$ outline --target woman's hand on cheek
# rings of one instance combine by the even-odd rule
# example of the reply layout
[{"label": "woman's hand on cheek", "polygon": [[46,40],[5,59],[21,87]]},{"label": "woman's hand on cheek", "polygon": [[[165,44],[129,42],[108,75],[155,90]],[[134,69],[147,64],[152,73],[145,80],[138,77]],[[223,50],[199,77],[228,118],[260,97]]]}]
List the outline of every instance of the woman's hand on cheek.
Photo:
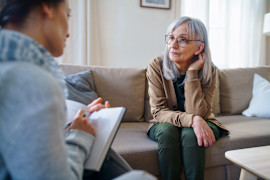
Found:
[{"label": "woman's hand on cheek", "polygon": [[193,62],[189,67],[188,70],[199,70],[204,66],[205,60],[205,54],[206,53],[202,52],[198,55],[198,59]]}]

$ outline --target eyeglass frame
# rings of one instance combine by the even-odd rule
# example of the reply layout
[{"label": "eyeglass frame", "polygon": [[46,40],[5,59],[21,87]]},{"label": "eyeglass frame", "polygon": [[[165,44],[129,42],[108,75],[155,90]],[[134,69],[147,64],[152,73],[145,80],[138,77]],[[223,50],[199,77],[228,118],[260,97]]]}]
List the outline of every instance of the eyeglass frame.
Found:
[{"label": "eyeglass frame", "polygon": [[[177,39],[177,43],[179,47],[186,47],[188,43],[188,42],[193,41],[201,41],[199,42],[204,43],[200,40],[191,40],[180,37],[174,39]],[[186,43],[184,46],[180,46],[179,43],[178,39],[180,38],[183,39],[187,42]],[[169,45],[172,44],[166,41],[166,40],[168,36],[170,36],[175,37],[171,35],[165,35],[165,43]]]}]

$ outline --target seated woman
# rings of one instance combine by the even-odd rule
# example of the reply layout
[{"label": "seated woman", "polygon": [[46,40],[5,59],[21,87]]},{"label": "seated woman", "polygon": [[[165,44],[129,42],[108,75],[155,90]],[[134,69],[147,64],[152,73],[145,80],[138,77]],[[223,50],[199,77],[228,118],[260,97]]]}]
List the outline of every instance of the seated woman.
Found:
[{"label": "seated woman", "polygon": [[147,77],[149,85],[149,91],[151,111],[154,118],[151,122],[148,134],[151,139],[158,142],[158,155],[162,178],[170,180],[181,178],[182,164],[183,166],[186,180],[195,180],[204,179],[205,155],[205,148],[213,145],[220,136],[222,132],[227,132],[220,122],[217,121],[211,111],[216,80],[216,69],[211,59],[206,28],[203,23],[199,20],[188,17],[180,17],[171,23],[168,28],[165,37],[166,45],[164,55],[156,58],[151,61],[147,70]]},{"label": "seated woman", "polygon": [[[111,179],[131,170],[130,166],[117,154],[112,151],[108,152],[110,157],[106,159],[100,172],[86,172],[83,176],[84,168],[84,162],[91,152],[95,134],[95,128],[88,121],[88,117],[83,110],[79,110],[72,123],[65,132],[64,127],[66,120],[65,96],[67,92],[66,87],[59,68],[53,57],[62,55],[66,40],[69,36],[68,29],[68,19],[70,15],[70,11],[68,0],[0,0],[0,113],[0,180],[5,179],[46,180],[55,179],[59,180],[78,179]],[[90,113],[101,109],[110,107],[109,103],[102,104],[102,99],[99,98],[88,106]],[[145,179],[154,179],[148,174],[143,173]],[[131,177],[135,176],[131,173]]]}]

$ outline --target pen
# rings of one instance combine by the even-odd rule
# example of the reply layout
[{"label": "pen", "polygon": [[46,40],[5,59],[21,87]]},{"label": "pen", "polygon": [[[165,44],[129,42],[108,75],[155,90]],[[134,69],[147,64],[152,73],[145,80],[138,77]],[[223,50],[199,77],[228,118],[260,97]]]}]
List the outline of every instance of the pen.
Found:
[{"label": "pen", "polygon": [[88,116],[90,116],[90,112],[85,112],[83,116],[83,117]]},{"label": "pen", "polygon": [[[88,116],[90,116],[90,112],[85,112],[83,116],[83,117]],[[72,122],[68,122],[70,123],[65,124],[65,129],[70,126]]]}]

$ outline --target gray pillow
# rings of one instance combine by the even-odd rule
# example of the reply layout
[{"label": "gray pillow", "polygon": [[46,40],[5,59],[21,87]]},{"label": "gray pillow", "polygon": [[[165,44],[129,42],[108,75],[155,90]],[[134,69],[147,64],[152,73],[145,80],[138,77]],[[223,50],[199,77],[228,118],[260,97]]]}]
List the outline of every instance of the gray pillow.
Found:
[{"label": "gray pillow", "polygon": [[91,102],[97,98],[98,98],[95,87],[92,75],[91,70],[86,70],[88,71],[85,71],[74,74],[67,75],[64,79],[65,79],[68,91],[68,95],[67,99],[75,101],[82,103],[86,105],[90,104]]}]

